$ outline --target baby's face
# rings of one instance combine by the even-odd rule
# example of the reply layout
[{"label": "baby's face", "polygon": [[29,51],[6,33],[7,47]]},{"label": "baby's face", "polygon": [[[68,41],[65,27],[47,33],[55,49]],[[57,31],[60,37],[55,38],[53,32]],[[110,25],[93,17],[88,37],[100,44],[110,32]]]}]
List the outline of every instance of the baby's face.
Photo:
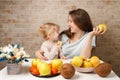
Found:
[{"label": "baby's face", "polygon": [[54,32],[50,34],[50,38],[54,41],[57,41],[59,36],[59,32],[57,30],[55,31]]}]

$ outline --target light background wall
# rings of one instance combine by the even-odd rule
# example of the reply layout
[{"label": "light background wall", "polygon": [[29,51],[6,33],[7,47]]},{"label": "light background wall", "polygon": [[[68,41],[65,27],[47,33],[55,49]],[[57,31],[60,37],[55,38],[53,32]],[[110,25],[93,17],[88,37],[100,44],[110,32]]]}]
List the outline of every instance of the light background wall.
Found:
[{"label": "light background wall", "polygon": [[33,57],[35,57],[34,52],[39,49],[42,42],[43,42],[43,38],[41,36],[39,32],[39,28],[43,23],[48,22],[54,22],[60,25],[61,31],[65,29],[67,29],[67,23],[68,13],[69,11],[77,8],[81,8],[85,10],[89,13],[90,16],[94,26],[96,26],[100,23],[104,23],[107,25],[108,29],[106,33],[104,35],[100,36],[97,37],[97,47],[93,50],[92,54],[95,55],[96,55],[102,59],[103,60],[108,62],[112,64],[114,72],[115,71],[120,77],[120,63],[119,65],[120,59],[120,34],[120,15],[119,17],[120,11],[120,0],[0,0],[0,46],[4,46],[12,42],[16,43],[20,43],[25,48],[26,52],[31,53],[29,54]]}]

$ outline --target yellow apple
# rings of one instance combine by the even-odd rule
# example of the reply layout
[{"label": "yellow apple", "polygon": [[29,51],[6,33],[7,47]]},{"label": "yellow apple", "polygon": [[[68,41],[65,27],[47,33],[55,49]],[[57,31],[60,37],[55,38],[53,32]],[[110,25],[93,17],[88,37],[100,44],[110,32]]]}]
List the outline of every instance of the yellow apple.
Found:
[{"label": "yellow apple", "polygon": [[58,41],[57,44],[58,46],[62,46],[62,41]]},{"label": "yellow apple", "polygon": [[107,30],[107,26],[104,24],[99,24],[98,27],[98,29],[102,30],[102,32],[105,32]]},{"label": "yellow apple", "polygon": [[55,59],[51,61],[52,67],[52,68],[56,68],[56,69],[60,70],[63,64],[63,61],[60,59]]},{"label": "yellow apple", "polygon": [[38,66],[41,77],[42,76],[50,75],[51,73],[51,69],[49,65],[47,64],[49,63],[43,62],[42,61],[39,67]]},{"label": "yellow apple", "polygon": [[37,63],[37,68],[38,70],[43,62],[41,61]]},{"label": "yellow apple", "polygon": [[78,67],[82,66],[83,62],[83,58],[79,56],[75,56],[75,58],[74,56],[71,62],[73,66]]},{"label": "yellow apple", "polygon": [[100,63],[100,59],[96,56],[92,56],[90,59],[91,64],[92,62],[93,67],[95,67],[99,65]]},{"label": "yellow apple", "polygon": [[89,61],[84,61],[83,66],[84,68],[88,68],[93,67],[91,62]]},{"label": "yellow apple", "polygon": [[37,66],[38,62],[42,61],[41,60],[37,58],[36,58],[32,60],[32,66],[38,67]]},{"label": "yellow apple", "polygon": [[84,61],[88,60],[85,58],[86,57],[80,56],[83,60]]}]

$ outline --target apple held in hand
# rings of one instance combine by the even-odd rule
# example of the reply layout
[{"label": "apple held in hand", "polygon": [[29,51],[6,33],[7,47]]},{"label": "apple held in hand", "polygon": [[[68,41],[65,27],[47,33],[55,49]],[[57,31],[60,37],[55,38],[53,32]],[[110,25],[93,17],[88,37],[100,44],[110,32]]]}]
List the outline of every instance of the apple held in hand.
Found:
[{"label": "apple held in hand", "polygon": [[103,32],[105,32],[107,30],[107,26],[104,24],[100,24],[98,25],[98,29],[99,29]]},{"label": "apple held in hand", "polygon": [[78,67],[82,66],[83,62],[83,58],[79,56],[75,56],[75,58],[74,56],[71,62],[73,66]]},{"label": "apple held in hand", "polygon": [[56,45],[61,47],[62,45],[62,41],[58,41],[57,43],[58,44]]},{"label": "apple held in hand", "polygon": [[32,60],[32,66],[38,67],[37,66],[38,62],[40,62],[40,59],[36,58]]},{"label": "apple held in hand", "polygon": [[63,64],[63,61],[60,59],[54,59],[53,61],[52,59],[51,65],[52,63],[52,68],[56,68],[56,69],[60,70]]}]

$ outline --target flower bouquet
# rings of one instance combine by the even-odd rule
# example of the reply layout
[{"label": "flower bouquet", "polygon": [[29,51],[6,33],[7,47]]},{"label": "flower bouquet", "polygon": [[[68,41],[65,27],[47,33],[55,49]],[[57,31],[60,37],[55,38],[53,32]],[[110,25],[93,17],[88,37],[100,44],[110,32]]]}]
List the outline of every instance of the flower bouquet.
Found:
[{"label": "flower bouquet", "polygon": [[28,62],[27,58],[31,56],[25,53],[27,52],[25,52],[23,47],[20,46],[20,44],[15,44],[11,43],[13,44],[8,44],[8,45],[4,47],[0,47],[0,62],[6,60],[8,60],[7,68],[8,74],[16,74],[20,73],[20,69],[19,68],[21,67],[21,63],[23,60],[27,62]]}]

